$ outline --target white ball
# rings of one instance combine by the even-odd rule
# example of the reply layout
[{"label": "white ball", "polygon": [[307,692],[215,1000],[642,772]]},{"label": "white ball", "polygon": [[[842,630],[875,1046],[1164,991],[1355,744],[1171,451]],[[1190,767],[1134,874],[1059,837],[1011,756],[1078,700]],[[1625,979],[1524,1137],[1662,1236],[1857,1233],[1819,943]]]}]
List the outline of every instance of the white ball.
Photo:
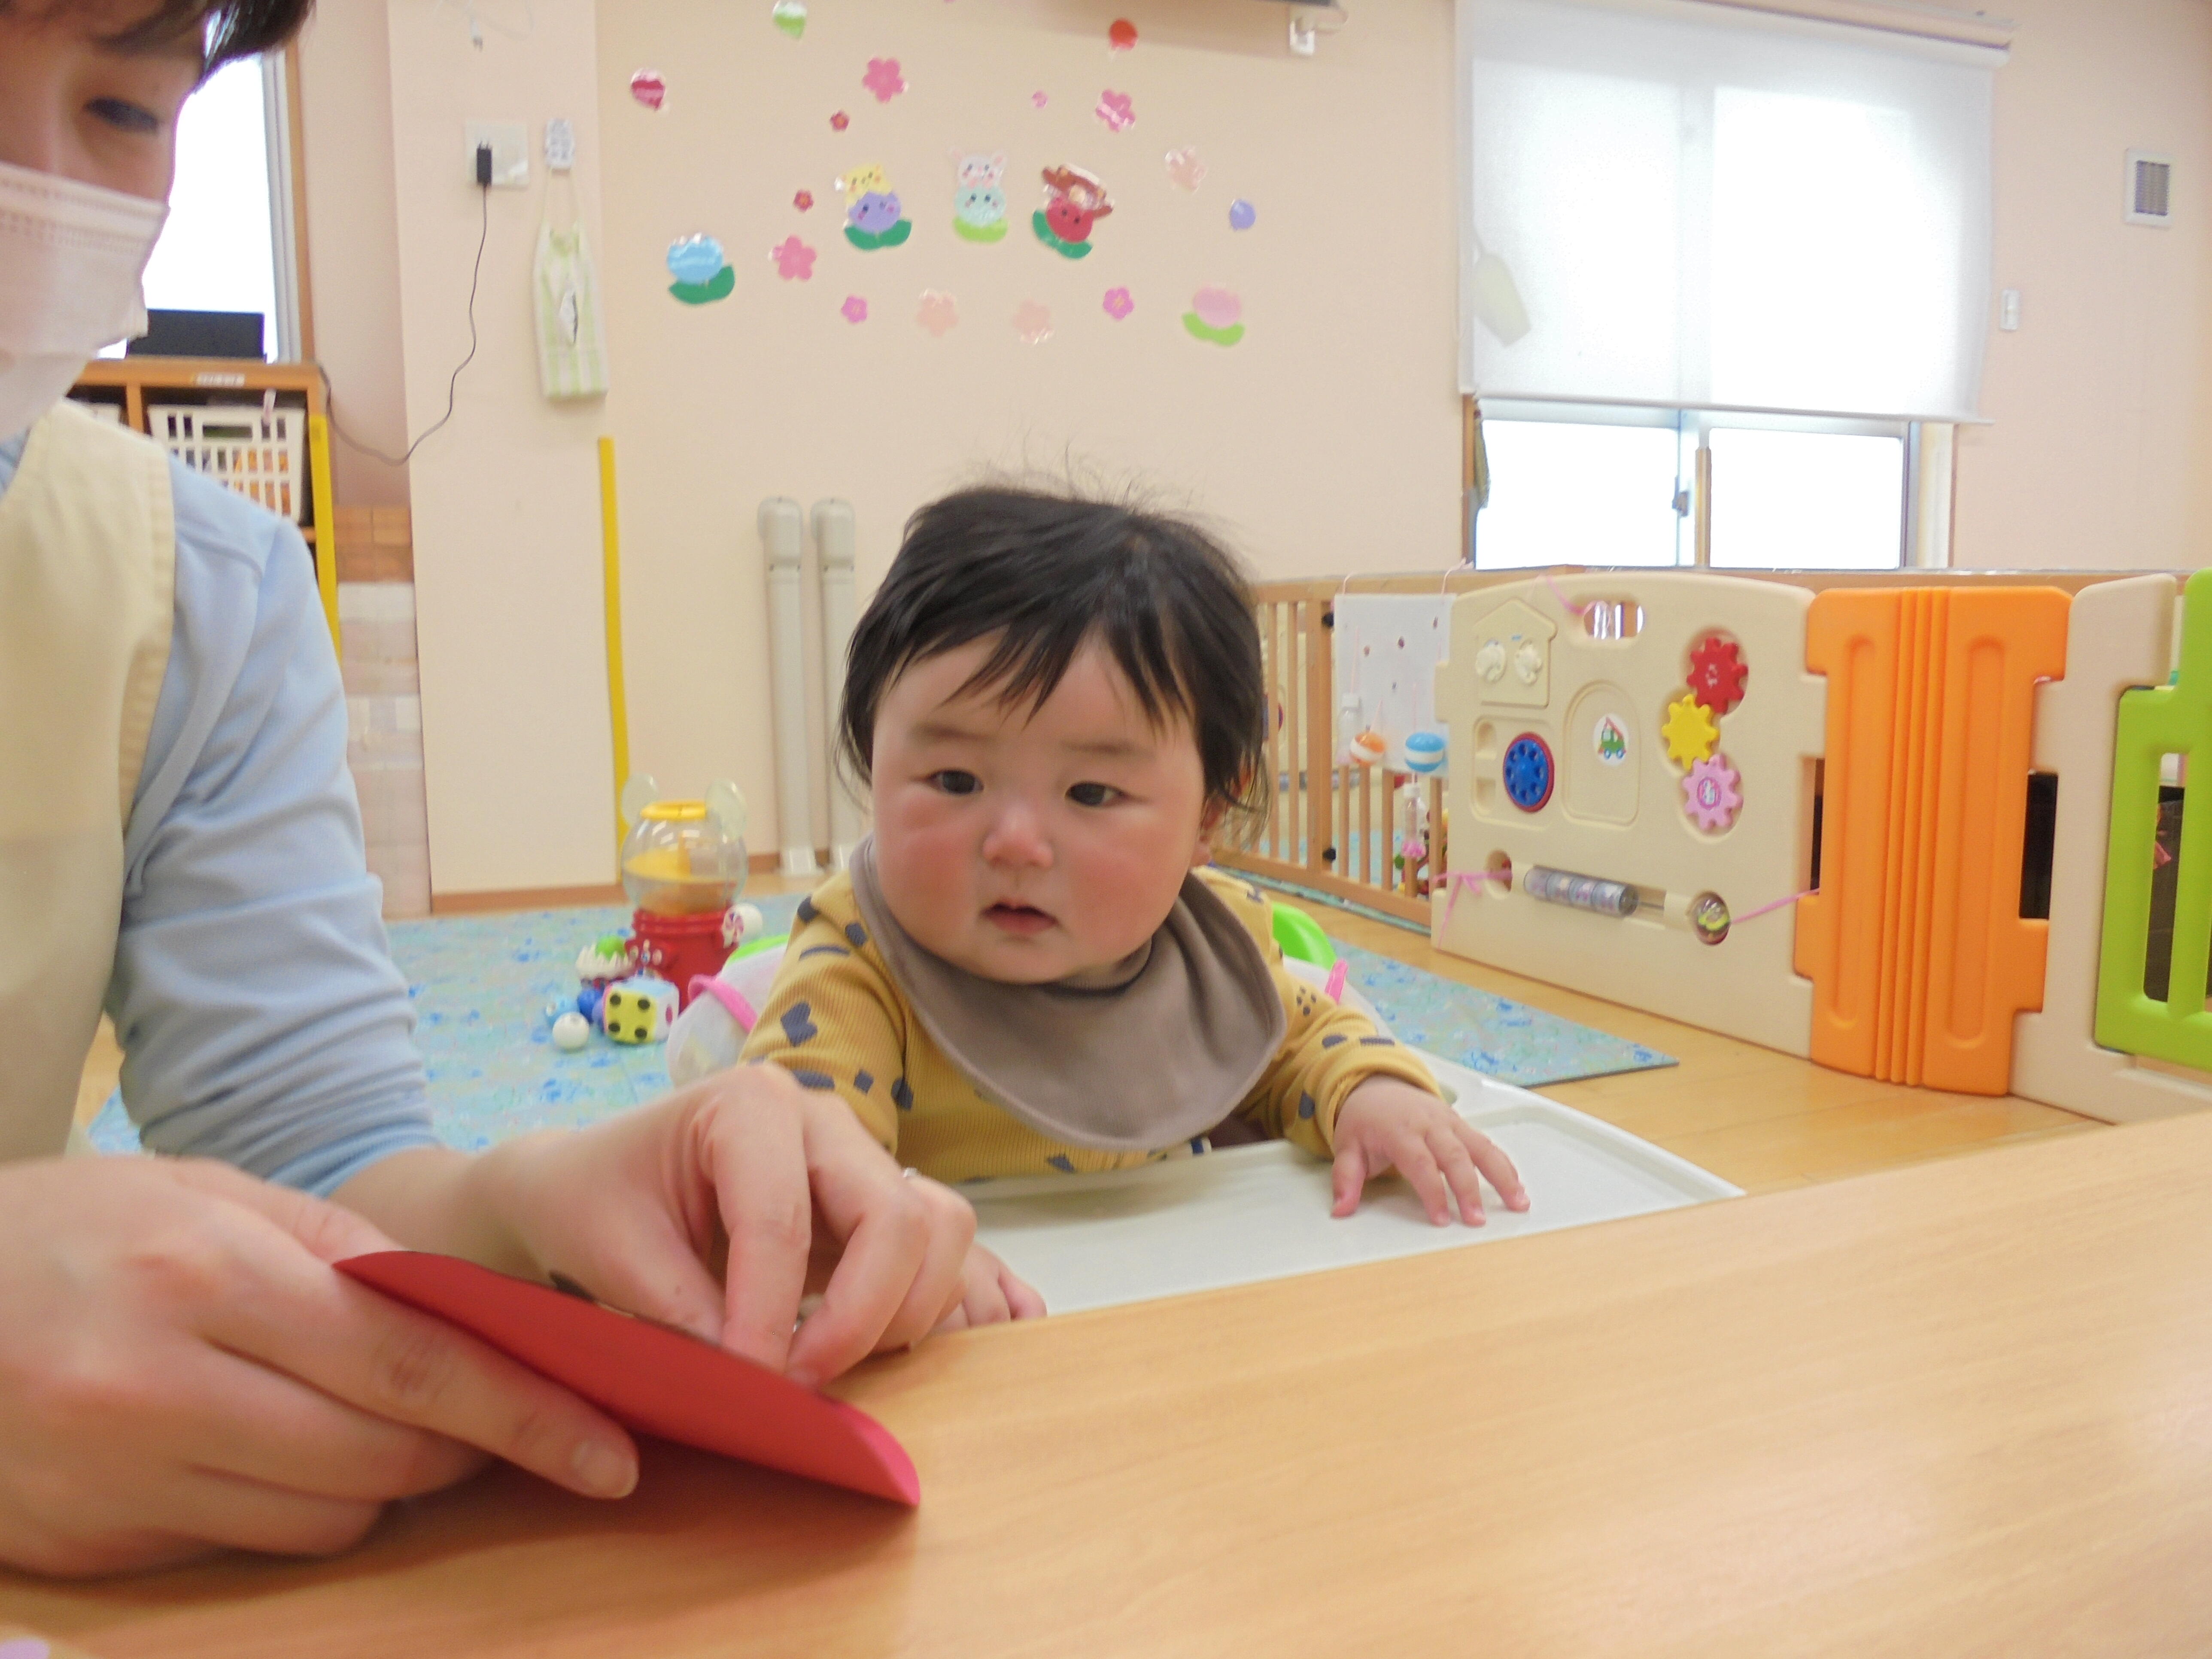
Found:
[{"label": "white ball", "polygon": [[563,1052],[575,1052],[586,1047],[589,1039],[591,1026],[580,1013],[572,1011],[560,1016],[553,1024],[551,1036],[554,1044]]}]

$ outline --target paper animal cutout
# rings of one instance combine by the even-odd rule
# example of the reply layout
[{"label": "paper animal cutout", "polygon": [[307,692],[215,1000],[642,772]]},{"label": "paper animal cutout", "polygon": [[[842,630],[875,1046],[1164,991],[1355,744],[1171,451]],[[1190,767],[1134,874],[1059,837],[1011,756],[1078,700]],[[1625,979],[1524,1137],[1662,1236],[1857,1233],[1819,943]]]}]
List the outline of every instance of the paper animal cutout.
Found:
[{"label": "paper animal cutout", "polygon": [[1002,240],[1007,232],[1005,218],[1006,199],[1000,183],[1007,160],[1003,152],[990,155],[955,154],[957,177],[953,229],[964,240],[985,244]]},{"label": "paper animal cutout", "polygon": [[846,239],[863,252],[902,245],[911,234],[912,225],[904,219],[899,197],[890,189],[888,178],[882,167],[872,165],[854,170],[839,180],[848,204]]},{"label": "paper animal cutout", "polygon": [[450,1256],[392,1250],[354,1257],[336,1264],[337,1271],[422,1311],[447,1320],[592,1403],[628,1429],[910,1506],[920,1504],[919,1479],[905,1450],[889,1432],[866,1414],[687,1334]]},{"label": "paper animal cutout", "polygon": [[1085,170],[1065,165],[1042,171],[1047,195],[1044,207],[1033,215],[1033,229],[1039,241],[1069,258],[1085,258],[1092,249],[1089,239],[1097,221],[1110,215],[1115,209],[1101,179]]}]

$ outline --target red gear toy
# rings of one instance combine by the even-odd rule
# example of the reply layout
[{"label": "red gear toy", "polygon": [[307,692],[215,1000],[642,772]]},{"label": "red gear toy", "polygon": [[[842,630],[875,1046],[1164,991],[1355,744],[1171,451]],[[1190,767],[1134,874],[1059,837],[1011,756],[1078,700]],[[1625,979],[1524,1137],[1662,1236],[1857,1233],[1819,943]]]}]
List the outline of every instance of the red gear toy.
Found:
[{"label": "red gear toy", "polygon": [[1737,644],[1717,635],[1708,635],[1692,649],[1687,685],[1697,702],[1716,717],[1725,715],[1742,702],[1748,672]]}]

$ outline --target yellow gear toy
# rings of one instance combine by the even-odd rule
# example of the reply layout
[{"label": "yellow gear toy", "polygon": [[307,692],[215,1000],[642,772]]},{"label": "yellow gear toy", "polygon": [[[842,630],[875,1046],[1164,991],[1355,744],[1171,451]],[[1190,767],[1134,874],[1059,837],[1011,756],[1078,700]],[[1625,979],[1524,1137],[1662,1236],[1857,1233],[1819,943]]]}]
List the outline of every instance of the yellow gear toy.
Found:
[{"label": "yellow gear toy", "polygon": [[1696,763],[1711,758],[1719,738],[1719,729],[1711,713],[1696,700],[1695,695],[1686,692],[1679,700],[1668,704],[1667,717],[1661,728],[1669,758],[1677,767],[1686,769]]}]

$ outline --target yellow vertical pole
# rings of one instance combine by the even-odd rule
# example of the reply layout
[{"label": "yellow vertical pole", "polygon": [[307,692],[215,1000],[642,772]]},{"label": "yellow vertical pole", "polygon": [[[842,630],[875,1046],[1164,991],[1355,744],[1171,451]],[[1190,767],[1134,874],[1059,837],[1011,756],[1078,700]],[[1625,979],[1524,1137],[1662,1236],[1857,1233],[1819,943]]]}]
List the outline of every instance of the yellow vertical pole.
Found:
[{"label": "yellow vertical pole", "polygon": [[618,520],[614,442],[611,436],[602,436],[599,441],[603,540],[606,655],[616,794],[616,835],[617,852],[627,832],[619,802],[630,775],[622,639]]},{"label": "yellow vertical pole", "polygon": [[342,658],[342,635],[337,602],[337,512],[332,494],[329,426],[325,416],[310,414],[307,423],[308,453],[316,532],[314,559],[319,588],[335,653]]}]

